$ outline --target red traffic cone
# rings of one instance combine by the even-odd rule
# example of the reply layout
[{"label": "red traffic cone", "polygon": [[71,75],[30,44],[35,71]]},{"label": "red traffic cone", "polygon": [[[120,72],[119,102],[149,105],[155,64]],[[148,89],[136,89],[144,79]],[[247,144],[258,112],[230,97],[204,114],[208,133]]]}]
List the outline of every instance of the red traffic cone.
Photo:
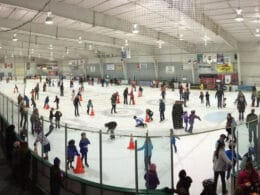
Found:
[{"label": "red traffic cone", "polygon": [[95,114],[94,113],[93,106],[91,110],[90,116],[94,116]]},{"label": "red traffic cone", "polygon": [[145,122],[149,122],[150,120],[148,114],[146,114]]},{"label": "red traffic cone", "polygon": [[80,101],[83,101],[82,95],[80,95]]},{"label": "red traffic cone", "polygon": [[46,111],[47,110],[49,109],[49,105],[47,103],[45,106]]},{"label": "red traffic cone", "polygon": [[134,143],[132,134],[131,133],[130,138],[129,147],[128,145],[127,149],[132,150],[136,149],[135,148],[135,143]]},{"label": "red traffic cone", "polygon": [[72,171],[75,171],[73,172],[77,174],[84,173],[85,173],[84,166],[83,168],[82,162],[80,156],[80,154],[77,158],[76,168]]},{"label": "red traffic cone", "polygon": [[120,104],[120,98],[118,94],[117,98],[117,102],[115,103]]}]

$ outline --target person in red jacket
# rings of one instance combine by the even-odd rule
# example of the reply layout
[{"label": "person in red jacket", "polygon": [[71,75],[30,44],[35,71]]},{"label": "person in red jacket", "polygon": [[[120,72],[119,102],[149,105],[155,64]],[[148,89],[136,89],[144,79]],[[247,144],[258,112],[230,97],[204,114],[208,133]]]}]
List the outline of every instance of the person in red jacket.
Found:
[{"label": "person in red jacket", "polygon": [[239,172],[238,177],[237,185],[240,190],[243,191],[243,194],[249,194],[253,192],[256,192],[256,188],[259,186],[260,182],[259,174],[253,166],[251,159],[248,159],[246,163],[245,168],[241,171]]}]

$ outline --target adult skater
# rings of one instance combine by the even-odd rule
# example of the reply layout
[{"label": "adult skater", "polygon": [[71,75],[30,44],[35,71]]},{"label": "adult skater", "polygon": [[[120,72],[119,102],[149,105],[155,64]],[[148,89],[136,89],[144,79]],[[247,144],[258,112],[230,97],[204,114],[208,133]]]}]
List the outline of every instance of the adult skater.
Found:
[{"label": "adult skater", "polygon": [[49,120],[51,125],[53,125],[54,112],[54,108],[51,108],[49,114]]},{"label": "adult skater", "polygon": [[110,133],[110,138],[111,140],[115,139],[115,136],[114,131],[117,126],[117,122],[113,121],[109,122],[104,124],[104,125],[107,129],[107,133],[111,132]]},{"label": "adult skater", "polygon": [[143,118],[134,116],[133,119],[135,119],[136,123],[136,127],[146,127],[147,126],[146,123],[145,124]]},{"label": "adult skater", "polygon": [[63,81],[60,81],[60,96],[64,96],[64,86]]},{"label": "adult skater", "polygon": [[235,104],[237,104],[237,108],[239,113],[239,121],[244,120],[244,114],[247,103],[244,95],[242,92],[243,91],[239,91],[237,99],[235,100]]},{"label": "adult skater", "polygon": [[217,106],[218,108],[222,108],[222,102],[224,97],[224,93],[222,89],[220,88],[218,89],[217,90],[215,96],[216,99],[217,97]]},{"label": "adult skater", "polygon": [[257,102],[256,107],[259,107],[260,99],[260,91],[257,91],[256,98]]},{"label": "adult skater", "polygon": [[151,159],[152,155],[153,145],[150,137],[146,137],[145,141],[144,142],[143,146],[142,146],[136,150],[139,151],[144,150],[144,158],[145,170],[148,170],[148,168],[151,164]]},{"label": "adult skater", "polygon": [[62,113],[58,110],[57,110],[54,115],[55,117],[55,128],[60,128],[60,120],[62,116]]},{"label": "adult skater", "polygon": [[55,96],[54,104],[55,102],[56,104],[56,109],[59,109],[59,104],[60,100],[58,96]]},{"label": "adult skater", "polygon": [[79,110],[78,109],[80,105],[81,107],[80,101],[80,97],[78,94],[74,99],[73,103],[74,105],[75,116],[78,117],[76,116],[81,116],[79,114]]},{"label": "adult skater", "polygon": [[79,143],[80,150],[81,156],[81,160],[83,164],[83,158],[85,162],[85,164],[88,168],[89,166],[87,159],[88,147],[88,146],[90,143],[89,139],[86,137],[86,133],[85,132],[81,133],[81,139]]},{"label": "adult skater", "polygon": [[208,107],[209,106],[210,108],[210,95],[208,91],[207,90],[205,95],[206,101],[206,107]]},{"label": "adult skater", "polygon": [[235,134],[236,127],[237,125],[235,120],[232,116],[231,113],[229,113],[227,114],[226,129],[227,132],[226,141],[230,140],[229,139],[229,137],[233,135],[234,136],[230,138],[233,140],[231,141],[236,142],[236,132]]},{"label": "adult skater", "polygon": [[36,122],[40,120],[39,116],[39,112],[37,108],[34,108],[30,118],[31,126],[31,132],[33,136],[34,134]]},{"label": "adult skater", "polygon": [[165,111],[165,104],[163,99],[160,99],[159,106],[160,118],[160,122],[164,121],[165,119],[164,113]]},{"label": "adult skater", "polygon": [[128,87],[126,87],[123,93],[124,100],[124,104],[128,104]]},{"label": "adult skater", "polygon": [[201,101],[201,104],[204,104],[204,95],[203,91],[201,91],[199,97]]},{"label": "adult skater", "polygon": [[165,100],[166,91],[166,87],[165,84],[162,84],[161,89],[161,95],[163,100]]},{"label": "adult skater", "polygon": [[39,100],[39,83],[37,83],[34,89],[35,93],[35,99],[38,100]]},{"label": "adult skater", "polygon": [[134,95],[134,91],[132,87],[130,94],[129,92],[130,99],[129,104],[132,105],[130,104],[135,105]]},{"label": "adult skater", "polygon": [[179,82],[178,86],[180,99],[181,101],[183,97],[183,87],[181,83]]},{"label": "adult skater", "polygon": [[118,92],[116,92],[112,94],[111,99],[111,103],[112,107],[111,110],[111,114],[112,114],[114,113],[112,112],[117,113],[116,108],[116,103],[118,95]]},{"label": "adult skater", "polygon": [[193,128],[193,124],[194,126],[195,119],[197,119],[201,121],[201,118],[195,114],[195,110],[192,110],[190,115],[189,116],[189,124],[190,126],[188,130],[190,134],[191,132],[192,134]]},{"label": "adult skater", "polygon": [[149,167],[148,173],[147,171],[144,176],[146,189],[151,190],[155,190],[160,183],[157,173],[156,168],[156,166],[153,162]]},{"label": "adult skater", "polygon": [[225,152],[225,144],[220,142],[217,147],[218,148],[214,151],[213,160],[214,180],[214,186],[215,191],[216,193],[217,189],[218,178],[220,174],[222,185],[222,192],[223,194],[227,194],[226,184],[225,177],[226,168],[226,164],[228,164],[232,166],[232,163],[228,158]]},{"label": "adult skater", "polygon": [[254,146],[256,147],[257,141],[257,131],[258,121],[258,117],[255,113],[255,110],[253,109],[252,108],[251,113],[248,114],[246,118],[246,125],[248,129],[249,133],[249,141],[251,145],[252,139],[252,133],[253,135]]}]

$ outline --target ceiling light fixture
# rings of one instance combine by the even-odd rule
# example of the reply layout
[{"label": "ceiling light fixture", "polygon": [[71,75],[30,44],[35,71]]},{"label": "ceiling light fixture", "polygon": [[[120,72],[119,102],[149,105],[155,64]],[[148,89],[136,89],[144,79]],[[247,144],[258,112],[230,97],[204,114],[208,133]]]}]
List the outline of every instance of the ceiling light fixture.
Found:
[{"label": "ceiling light fixture", "polygon": [[156,41],[158,45],[158,48],[161,49],[163,44],[165,43],[165,42],[159,39],[159,40]]},{"label": "ceiling light fixture", "polygon": [[237,10],[236,8],[236,15],[235,19],[237,22],[241,22],[245,20],[244,19],[242,14],[242,10],[239,6]]},{"label": "ceiling light fixture", "polygon": [[256,29],[255,37],[256,35],[256,37],[260,37],[260,30],[258,29]]},{"label": "ceiling light fixture", "polygon": [[50,25],[54,24],[53,23],[53,19],[52,12],[48,11],[50,12],[47,12],[47,16],[45,20],[45,24]]},{"label": "ceiling light fixture", "polygon": [[78,38],[78,43],[81,44],[82,44],[82,37],[80,35]]},{"label": "ceiling light fixture", "polygon": [[128,40],[125,40],[125,46],[128,46]]},{"label": "ceiling light fixture", "polygon": [[53,45],[51,43],[49,46],[49,49],[53,50]]},{"label": "ceiling light fixture", "polygon": [[17,42],[18,41],[17,34],[13,34],[13,36],[12,41]]},{"label": "ceiling light fixture", "polygon": [[179,34],[178,37],[180,41],[185,40],[183,38],[183,34]]},{"label": "ceiling light fixture", "polygon": [[132,33],[137,34],[139,33],[139,29],[138,24],[133,24],[132,31]]}]

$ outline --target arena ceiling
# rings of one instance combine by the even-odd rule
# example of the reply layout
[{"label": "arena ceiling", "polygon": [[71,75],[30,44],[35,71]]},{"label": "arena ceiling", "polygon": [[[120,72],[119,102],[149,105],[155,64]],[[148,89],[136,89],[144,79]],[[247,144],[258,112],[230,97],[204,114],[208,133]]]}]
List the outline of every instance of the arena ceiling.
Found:
[{"label": "arena ceiling", "polygon": [[[121,50],[131,50],[131,55],[158,55],[162,53],[174,54],[179,53],[195,53],[201,51],[210,51],[214,48],[216,49],[227,48],[233,51],[237,50],[240,42],[257,42],[260,36],[260,0],[32,0],[0,0],[0,51],[1,57],[11,57],[22,56],[43,58],[52,60],[71,59],[84,59],[96,57],[105,58],[115,56],[120,56]],[[53,25],[46,25],[46,19],[50,13],[49,18],[53,20]],[[239,21],[234,20],[242,15]]]}]

